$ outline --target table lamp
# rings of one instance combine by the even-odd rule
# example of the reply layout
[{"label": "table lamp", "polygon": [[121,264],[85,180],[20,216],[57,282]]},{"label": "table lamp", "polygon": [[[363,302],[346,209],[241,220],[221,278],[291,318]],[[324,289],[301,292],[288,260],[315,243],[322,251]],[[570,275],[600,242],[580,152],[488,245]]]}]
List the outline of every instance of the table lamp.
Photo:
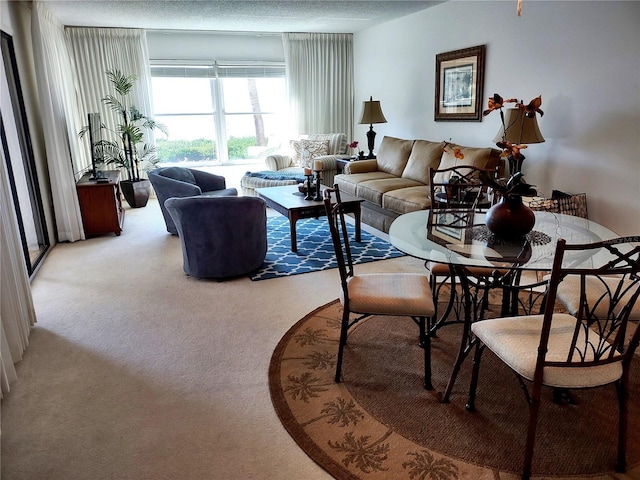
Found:
[{"label": "table lamp", "polygon": [[376,133],[373,129],[373,124],[388,123],[381,109],[380,101],[373,101],[371,96],[369,101],[363,101],[363,110],[361,119],[359,123],[362,124],[370,124],[370,128],[367,134],[369,153],[367,158],[376,158],[373,152]]},{"label": "table lamp", "polygon": [[[546,142],[538,127],[536,115],[526,116],[526,110],[519,108],[510,108],[505,111],[504,122],[496,136],[493,140],[495,143],[504,142],[514,145],[525,145]],[[511,156],[508,157],[510,165],[510,175],[521,171],[523,161],[525,157],[520,153],[517,157]]]}]

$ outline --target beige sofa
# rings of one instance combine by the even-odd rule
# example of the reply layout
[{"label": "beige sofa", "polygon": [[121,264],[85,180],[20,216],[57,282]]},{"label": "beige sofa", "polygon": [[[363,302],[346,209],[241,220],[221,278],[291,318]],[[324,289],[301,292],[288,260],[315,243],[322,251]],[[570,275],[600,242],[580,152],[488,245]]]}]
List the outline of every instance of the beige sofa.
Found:
[{"label": "beige sofa", "polygon": [[407,140],[386,136],[382,140],[376,159],[349,162],[346,166],[343,173],[335,176],[334,181],[342,191],[364,199],[362,206],[362,222],[387,233],[390,225],[397,216],[413,211],[430,208],[429,168],[446,168],[461,165],[473,165],[480,168],[495,168],[500,165],[500,172],[503,168],[499,150],[491,148],[476,148],[423,140]]}]

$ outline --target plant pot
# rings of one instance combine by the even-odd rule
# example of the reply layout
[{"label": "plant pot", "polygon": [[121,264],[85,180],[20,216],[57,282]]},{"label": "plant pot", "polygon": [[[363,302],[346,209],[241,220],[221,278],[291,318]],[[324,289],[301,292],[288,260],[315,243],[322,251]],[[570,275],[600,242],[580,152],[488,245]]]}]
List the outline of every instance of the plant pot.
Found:
[{"label": "plant pot", "polygon": [[487,228],[495,235],[501,238],[509,240],[521,240],[532,230],[535,224],[535,214],[528,206],[524,205],[520,195],[510,195],[503,197],[501,201],[489,209],[486,214],[485,221]]},{"label": "plant pot", "polygon": [[125,199],[131,208],[138,208],[145,207],[148,201],[150,194],[150,182],[146,179],[142,179],[137,181],[127,180],[120,181],[120,187]]}]

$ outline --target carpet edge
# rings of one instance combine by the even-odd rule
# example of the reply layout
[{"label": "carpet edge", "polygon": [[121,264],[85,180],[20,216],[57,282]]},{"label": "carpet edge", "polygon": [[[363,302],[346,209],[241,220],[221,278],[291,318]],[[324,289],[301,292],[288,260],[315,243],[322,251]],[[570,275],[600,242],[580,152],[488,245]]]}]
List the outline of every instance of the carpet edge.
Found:
[{"label": "carpet edge", "polygon": [[270,360],[268,372],[268,382],[272,404],[282,425],[294,441],[309,458],[334,477],[347,480],[359,480],[359,477],[354,475],[339,464],[317,447],[297,421],[288,406],[283,394],[283,389],[280,384],[281,359],[285,349],[291,339],[299,329],[309,318],[314,316],[319,312],[339,302],[338,298],[315,309],[307,314],[287,330],[276,346]]}]

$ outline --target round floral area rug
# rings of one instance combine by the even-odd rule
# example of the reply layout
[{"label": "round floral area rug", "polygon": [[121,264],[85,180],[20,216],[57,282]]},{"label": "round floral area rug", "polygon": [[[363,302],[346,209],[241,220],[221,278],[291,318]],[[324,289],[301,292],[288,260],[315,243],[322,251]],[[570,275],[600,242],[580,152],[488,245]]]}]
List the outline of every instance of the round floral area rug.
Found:
[{"label": "round floral area rug", "polygon": [[[448,380],[460,337],[458,325],[443,327],[432,341],[433,392],[422,388],[422,352],[417,342],[419,329],[410,318],[373,316],[352,327],[345,351],[342,383],[334,383],[335,364],[342,308],[337,300],[313,311],[293,326],[279,342],[270,361],[269,380],[272,402],[283,425],[301,448],[324,469],[337,479],[402,479],[437,480],[472,479],[517,479],[522,465],[528,410],[524,396],[514,375],[488,352],[483,356],[475,414],[464,410],[470,378],[471,358],[466,359],[451,395],[451,403],[440,403],[440,396]],[[617,432],[617,401],[614,386],[576,392],[577,405],[552,403],[550,394],[543,398],[533,464],[534,478],[611,479],[640,478],[640,369],[637,361],[631,372],[627,457],[629,467],[626,475],[614,473]]]}]

